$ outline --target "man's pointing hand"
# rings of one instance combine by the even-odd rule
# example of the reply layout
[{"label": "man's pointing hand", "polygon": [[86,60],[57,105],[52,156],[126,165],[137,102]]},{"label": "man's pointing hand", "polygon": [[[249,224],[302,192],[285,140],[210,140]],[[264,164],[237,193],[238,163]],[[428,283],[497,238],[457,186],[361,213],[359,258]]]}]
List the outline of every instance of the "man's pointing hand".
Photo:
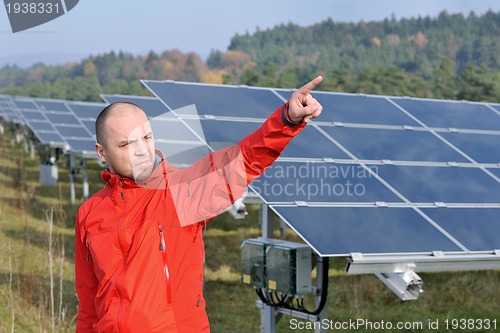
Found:
[{"label": "man's pointing hand", "polygon": [[317,117],[321,114],[322,110],[322,105],[309,93],[323,80],[322,76],[319,76],[314,79],[297,90],[293,93],[289,101],[289,105],[288,116],[290,121],[297,123],[304,121],[306,122],[313,118]]}]

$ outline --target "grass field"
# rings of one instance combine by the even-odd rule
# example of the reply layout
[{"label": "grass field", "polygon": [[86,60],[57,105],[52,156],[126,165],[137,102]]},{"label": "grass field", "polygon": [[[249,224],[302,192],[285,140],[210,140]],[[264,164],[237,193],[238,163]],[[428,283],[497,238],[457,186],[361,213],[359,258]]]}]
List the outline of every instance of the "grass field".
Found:
[{"label": "grass field", "polygon": [[[73,332],[75,328],[74,320],[77,307],[77,300],[74,288],[73,253],[74,238],[73,225],[77,208],[81,201],[81,183],[77,188],[78,203],[73,207],[69,201],[69,177],[62,158],[59,162],[59,186],[54,188],[40,186],[38,180],[39,159],[31,160],[20,144],[11,144],[9,136],[5,134],[0,141],[0,333],[15,332]],[[422,274],[425,291],[416,302],[402,302],[374,276],[347,276],[344,272],[345,259],[335,259],[330,262],[327,318],[333,322],[342,323],[364,319],[376,325],[382,322],[394,324],[398,322],[416,325],[410,332],[500,332],[500,271],[481,271]],[[239,282],[240,262],[240,242],[244,239],[260,236],[257,219],[258,207],[249,206],[250,215],[244,220],[234,220],[225,213],[209,223],[205,236],[206,254],[205,298],[213,332],[260,332],[260,313],[256,306],[257,296],[252,288]],[[453,329],[451,319],[496,320],[496,329],[475,329],[479,326]],[[277,324],[277,332],[314,332],[309,329],[293,329],[299,326],[291,317],[283,316]],[[89,162],[90,193],[94,193],[103,186],[99,178],[100,169],[97,163]],[[401,329],[358,329],[359,332],[399,332]],[[301,241],[291,231],[287,230],[287,239]],[[354,330],[349,329],[337,330],[332,328],[332,332],[348,332]],[[429,322],[439,325],[437,329],[429,328]],[[51,219],[53,223],[52,233],[48,225]],[[448,329],[445,320],[449,319]]]}]

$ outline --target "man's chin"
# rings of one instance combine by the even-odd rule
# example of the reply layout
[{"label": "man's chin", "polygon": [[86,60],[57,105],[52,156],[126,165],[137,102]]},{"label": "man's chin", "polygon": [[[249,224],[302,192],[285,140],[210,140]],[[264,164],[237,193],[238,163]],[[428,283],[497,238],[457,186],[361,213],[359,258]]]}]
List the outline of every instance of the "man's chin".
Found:
[{"label": "man's chin", "polygon": [[151,167],[150,167],[134,172],[134,179],[136,182],[140,182],[144,181],[150,177],[153,171]]}]

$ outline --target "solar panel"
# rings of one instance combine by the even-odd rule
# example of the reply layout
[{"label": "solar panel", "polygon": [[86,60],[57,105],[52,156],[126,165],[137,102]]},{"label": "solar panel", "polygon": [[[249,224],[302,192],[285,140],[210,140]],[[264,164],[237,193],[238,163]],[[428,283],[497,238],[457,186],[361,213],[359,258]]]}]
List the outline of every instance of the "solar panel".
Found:
[{"label": "solar panel", "polygon": [[30,121],[30,126],[33,131],[49,131],[54,132],[54,127],[49,122],[45,121]]},{"label": "solar panel", "polygon": [[457,167],[405,166],[384,165],[376,167],[378,174],[412,202],[419,203],[431,203],[435,202],[454,203],[500,203],[500,184],[493,179],[482,170],[478,168]]},{"label": "solar panel", "polygon": [[149,117],[155,117],[163,115],[169,111],[168,109],[161,101],[156,98],[141,96],[135,96],[121,95],[119,94],[111,95],[104,94],[100,96],[109,104],[117,102],[127,102],[135,104],[141,107]]},{"label": "solar panel", "polygon": [[302,223],[293,223],[291,226],[315,251],[323,256],[347,256],[354,252],[369,253],[422,253],[434,251],[462,251],[459,247],[423,218],[418,212],[411,208],[344,207],[310,207],[272,206],[273,210],[286,221],[302,221]]},{"label": "solar panel", "polygon": [[446,101],[400,98],[393,98],[393,101],[429,127],[446,128],[476,129],[483,130],[491,130],[500,131],[500,118],[489,108],[483,103],[479,103],[452,101]]},{"label": "solar panel", "polygon": [[95,121],[98,116],[102,110],[106,105],[105,103],[83,102],[68,101],[66,104],[68,107],[79,120],[84,127],[90,134],[93,140],[95,144]]},{"label": "solar panel", "polygon": [[32,121],[36,120],[43,121],[47,121],[47,119],[42,112],[33,110],[33,109],[28,110],[26,109],[19,109],[20,112],[23,117],[28,121]]},{"label": "solar panel", "polygon": [[[386,98],[381,96],[373,96],[349,94],[337,94],[315,91],[311,93],[323,106],[325,111],[317,121],[328,122],[353,123],[381,125],[404,126],[419,126],[416,122],[407,115],[402,112]],[[287,100],[290,98],[292,91],[277,90]]]},{"label": "solar panel", "polygon": [[37,106],[31,101],[30,100],[26,100],[14,99],[13,102],[16,108],[17,108],[20,110],[34,110],[34,111],[38,110]]},{"label": "solar panel", "polygon": [[490,107],[496,112],[500,115],[500,104],[489,104]]},{"label": "solar panel", "polygon": [[74,115],[70,114],[52,113],[50,113],[46,112],[45,115],[49,121],[55,125],[68,125],[81,126],[81,124],[78,119]]},{"label": "solar panel", "polygon": [[255,118],[266,119],[272,111],[280,106],[284,102],[279,97],[270,90],[243,86],[235,86],[211,85],[187,83],[168,81],[146,81],[142,82],[149,88],[154,91],[155,95],[167,105],[171,111],[177,109],[193,104],[197,106],[198,115],[205,115],[235,117]]},{"label": "solar panel", "polygon": [[86,105],[79,102],[69,102],[62,100],[56,100],[36,98],[16,97],[12,101],[20,117],[27,126],[32,130],[34,135],[40,140],[41,144],[52,147],[61,148],[65,151],[81,154],[83,153],[88,154],[95,155],[93,133],[86,128],[85,124],[81,122],[67,103],[77,105]]},{"label": "solar panel", "polygon": [[358,159],[373,160],[423,161],[434,162],[470,162],[433,134],[427,131],[401,130],[394,130],[371,128],[356,128],[336,127],[320,126],[326,133],[355,155]]},{"label": "solar panel", "polygon": [[[314,91],[312,95],[321,102],[324,108],[322,115],[309,124],[299,136],[293,139],[280,158],[259,178],[250,185],[252,190],[310,245],[322,256],[345,256],[353,253],[374,254],[419,254],[440,251],[454,253],[491,252],[499,249],[498,240],[490,235],[498,233],[500,205],[500,154],[497,147],[500,136],[500,116],[497,104],[493,104],[322,92]],[[188,116],[176,113],[195,133],[199,132],[212,149],[235,143],[254,130],[280,105],[289,98],[294,90],[229,86],[166,81],[143,81],[144,85],[171,110],[194,104],[198,112]]]},{"label": "solar panel", "polygon": [[85,126],[74,113],[67,103],[67,101],[36,98],[33,98],[32,101],[39,111],[38,111],[53,127],[55,131],[59,134],[66,144],[69,152],[80,154],[90,154],[94,156],[95,152],[93,135]]},{"label": "solar panel", "polygon": [[[500,181],[500,169],[488,169],[488,171],[495,175],[498,179],[499,183]],[[499,165],[500,167],[500,164]]]},{"label": "solar panel", "polygon": [[499,147],[500,139],[500,133],[495,135],[489,134],[475,134],[453,133],[440,133],[441,136],[470,157],[475,161],[479,163],[498,163],[500,160],[500,151]]},{"label": "solar panel", "polygon": [[42,144],[50,147],[54,147],[66,149],[67,148],[67,144],[55,128],[45,116],[42,110],[38,108],[33,99],[29,98],[24,98],[15,97],[12,101],[23,123],[31,129],[34,135]]},{"label": "solar panel", "polygon": [[277,161],[269,168],[263,176],[252,182],[251,187],[269,203],[289,203],[293,204],[297,202],[314,203],[369,203],[374,206],[376,202],[402,202],[400,198],[380,182],[376,177],[376,168],[366,168],[359,164],[340,164],[321,162],[285,162]]},{"label": "solar panel", "polygon": [[71,101],[67,101],[66,104],[80,120],[89,120],[89,119],[94,121],[102,110],[106,105],[105,103],[78,102]]},{"label": "solar panel", "polygon": [[0,95],[0,117],[1,117],[6,121],[14,123],[22,123],[23,121],[20,116],[10,96],[2,95]]},{"label": "solar panel", "polygon": [[500,249],[500,237],[497,236],[500,234],[500,208],[470,208],[466,209],[460,208],[436,209],[430,209],[422,209],[423,212],[430,217],[443,228],[451,233],[458,240],[468,248],[473,251],[481,251],[485,249]]}]

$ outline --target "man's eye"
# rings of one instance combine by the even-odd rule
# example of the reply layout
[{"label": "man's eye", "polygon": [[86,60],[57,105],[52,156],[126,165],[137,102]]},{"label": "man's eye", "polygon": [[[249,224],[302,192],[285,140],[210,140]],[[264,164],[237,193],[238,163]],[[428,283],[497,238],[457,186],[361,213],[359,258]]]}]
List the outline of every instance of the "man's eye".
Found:
[{"label": "man's eye", "polygon": [[124,143],[123,143],[119,146],[120,148],[129,146],[131,143],[132,142],[126,142]]}]

